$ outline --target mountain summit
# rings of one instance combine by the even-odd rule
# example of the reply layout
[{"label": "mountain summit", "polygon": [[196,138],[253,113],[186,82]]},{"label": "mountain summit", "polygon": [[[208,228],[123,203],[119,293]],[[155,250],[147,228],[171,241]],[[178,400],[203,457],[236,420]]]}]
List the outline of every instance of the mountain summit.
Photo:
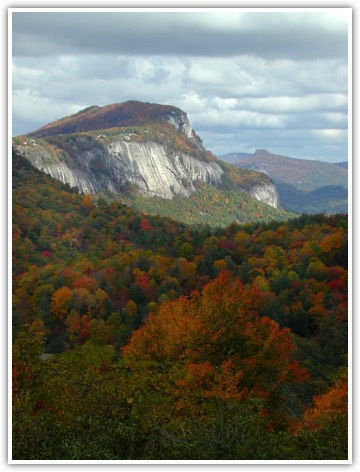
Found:
[{"label": "mountain summit", "polygon": [[[118,198],[130,197],[126,202],[132,205],[135,197],[155,197],[171,200],[175,197],[189,197],[208,188],[218,193],[212,213],[220,210],[216,208],[216,201],[226,201],[229,223],[242,220],[241,214],[262,215],[271,211],[245,200],[253,198],[276,209],[280,209],[276,188],[268,176],[251,170],[239,169],[219,160],[202,146],[202,142],[193,129],[185,112],[172,106],[131,101],[102,107],[93,106],[44,126],[36,131],[13,139],[14,148],[38,169],[65,183],[77,188],[84,194],[105,194]],[[195,204],[195,212],[204,217],[204,201],[209,202],[209,196],[203,195]],[[180,207],[184,206],[182,202],[178,202]],[[245,208],[247,204],[251,210]]]},{"label": "mountain summit", "polygon": [[51,136],[61,134],[69,134],[90,131],[133,126],[143,126],[151,124],[162,124],[167,123],[173,125],[177,130],[202,148],[201,141],[192,128],[186,113],[179,109],[173,106],[147,103],[133,100],[121,103],[113,104],[101,107],[97,106],[91,106],[84,109],[73,115],[61,119],[46,125],[37,130],[29,134],[29,136],[40,137]]}]

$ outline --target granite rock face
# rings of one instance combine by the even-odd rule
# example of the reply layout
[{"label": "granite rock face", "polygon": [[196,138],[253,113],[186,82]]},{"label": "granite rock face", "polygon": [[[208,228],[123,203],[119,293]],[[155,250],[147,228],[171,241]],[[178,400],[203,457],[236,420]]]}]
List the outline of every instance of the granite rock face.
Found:
[{"label": "granite rock face", "polygon": [[135,184],[143,196],[158,196],[163,198],[170,199],[175,195],[189,196],[195,190],[195,182],[199,181],[212,185],[220,185],[222,179],[223,171],[216,162],[203,162],[187,154],[178,152],[171,152],[162,145],[153,142],[141,143],[126,141],[115,141],[106,145],[85,151],[75,157],[72,161],[68,159],[54,158],[49,151],[34,141],[17,147],[18,151],[22,154],[31,162],[33,166],[72,187],[78,187],[81,192],[93,194],[105,190],[120,194],[122,187],[127,183]]},{"label": "granite rock face", "polygon": [[184,113],[178,113],[174,111],[170,112],[168,112],[165,116],[165,118],[168,123],[173,125],[180,133],[184,133],[189,139],[193,139],[193,135],[194,133],[192,127],[186,114]]},{"label": "granite rock face", "polygon": [[[196,182],[201,182],[215,186],[221,186],[224,175],[224,170],[216,161],[212,162],[202,161],[186,153],[174,151],[163,145],[151,141],[142,143],[133,141],[129,139],[117,139],[106,144],[95,145],[90,149],[69,155],[56,155],[38,140],[30,138],[21,145],[16,146],[17,151],[27,158],[34,167],[48,174],[54,178],[73,187],[77,187],[83,194],[95,194],[105,190],[116,194],[122,192],[126,184],[132,184],[136,186],[141,194],[149,197],[156,196],[167,199],[171,199],[176,195],[188,196],[196,190]],[[278,193],[274,184],[269,180],[250,188],[249,192],[254,198],[275,208],[280,209]]]},{"label": "granite rock face", "polygon": [[265,183],[260,185],[257,185],[251,188],[250,193],[253,196],[258,200],[271,206],[277,209],[281,209],[279,202],[278,191],[273,183]]}]

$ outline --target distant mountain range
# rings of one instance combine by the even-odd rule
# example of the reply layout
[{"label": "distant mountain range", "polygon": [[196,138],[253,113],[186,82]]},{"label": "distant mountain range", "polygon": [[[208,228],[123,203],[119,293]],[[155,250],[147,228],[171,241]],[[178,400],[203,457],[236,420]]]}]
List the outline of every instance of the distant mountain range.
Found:
[{"label": "distant mountain range", "polygon": [[119,199],[139,211],[169,216],[187,223],[200,223],[215,226],[224,226],[234,222],[243,222],[260,220],[285,219],[290,216],[280,208],[278,193],[272,180],[265,174],[248,169],[241,169],[219,160],[211,152],[206,151],[199,136],[194,131],[185,112],[172,106],[130,101],[101,107],[91,106],[75,114],[50,123],[31,133],[13,138],[13,146],[16,152],[27,159],[34,167],[65,183],[78,188],[80,192],[110,199]]},{"label": "distant mountain range", "polygon": [[339,166],[345,169],[348,169],[348,162],[346,161],[343,162],[335,163],[335,165]]},{"label": "distant mountain range", "polygon": [[335,164],[313,160],[297,159],[272,153],[266,150],[257,150],[254,154],[250,155],[246,153],[231,153],[219,157],[225,161],[242,168],[254,170],[268,175],[275,184],[279,194],[281,206],[288,211],[299,213],[305,212],[310,213],[327,212],[325,213],[347,212],[348,198],[347,194],[348,180],[347,161]]}]

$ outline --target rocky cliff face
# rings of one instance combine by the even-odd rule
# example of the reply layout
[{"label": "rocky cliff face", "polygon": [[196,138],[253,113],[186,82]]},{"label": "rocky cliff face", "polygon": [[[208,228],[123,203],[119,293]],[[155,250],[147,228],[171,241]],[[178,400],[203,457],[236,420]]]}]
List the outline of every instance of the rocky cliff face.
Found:
[{"label": "rocky cliff face", "polygon": [[164,115],[165,120],[170,124],[174,126],[179,132],[184,134],[190,139],[194,139],[194,130],[193,130],[188,118],[186,114],[182,112],[179,113],[175,111],[171,111]]},{"label": "rocky cliff face", "polygon": [[170,199],[175,195],[181,195],[186,196],[195,191],[195,182],[199,181],[212,185],[220,185],[222,179],[223,171],[216,162],[203,162],[185,153],[169,151],[162,145],[153,142],[141,143],[117,140],[105,145],[81,152],[72,158],[56,158],[44,147],[34,140],[25,143],[16,149],[29,160],[36,168],[73,187],[78,187],[81,192],[93,194],[105,190],[115,193],[120,193],[127,182],[136,185],[144,196],[157,196]]},{"label": "rocky cliff face", "polygon": [[251,188],[250,193],[253,196],[258,200],[271,206],[277,209],[281,209],[279,202],[279,198],[277,190],[273,183],[266,183],[260,184],[255,186]]}]

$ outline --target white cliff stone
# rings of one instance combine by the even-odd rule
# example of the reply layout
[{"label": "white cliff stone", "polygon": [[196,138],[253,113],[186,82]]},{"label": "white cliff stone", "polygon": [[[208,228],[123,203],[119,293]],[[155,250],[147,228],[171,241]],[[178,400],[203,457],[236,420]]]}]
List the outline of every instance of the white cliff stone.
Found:
[{"label": "white cliff stone", "polygon": [[[77,162],[69,163],[65,159],[53,158],[50,153],[41,146],[37,146],[37,153],[29,153],[25,147],[19,146],[18,150],[37,168],[72,187],[78,187],[82,193],[96,193],[102,190],[108,190],[115,193],[121,192],[121,187],[128,182],[136,185],[144,196],[158,196],[163,198],[170,199],[175,195],[181,195],[188,196],[196,190],[195,185],[196,181],[204,182],[212,185],[219,185],[222,179],[223,171],[216,162],[204,162],[184,153],[169,152],[161,145],[153,142],[141,143],[119,140],[106,145],[102,148],[95,148],[91,150],[82,152],[76,159]],[[102,171],[97,172],[95,162],[101,163]]]},{"label": "white cliff stone", "polygon": [[279,197],[275,185],[271,183],[266,183],[262,184],[258,184],[250,189],[250,194],[256,198],[257,200],[267,204],[277,209],[281,209],[279,202]]},{"label": "white cliff stone", "polygon": [[192,138],[193,136],[193,130],[191,125],[186,114],[185,113],[181,114],[176,112],[172,112],[174,113],[169,113],[167,118],[167,122],[173,125],[180,132],[185,134],[188,138]]},{"label": "white cliff stone", "polygon": [[[224,172],[217,162],[202,161],[182,152],[177,152],[161,144],[153,142],[140,142],[132,141],[128,136],[116,137],[112,141],[104,140],[105,135],[99,135],[94,140],[94,146],[87,150],[78,150],[70,155],[59,150],[55,153],[48,151],[39,139],[36,146],[20,145],[16,146],[17,150],[29,160],[33,166],[62,182],[78,188],[83,194],[95,194],[105,190],[114,193],[121,193],[127,183],[135,185],[141,194],[148,197],[157,196],[167,199],[171,199],[176,195],[188,196],[196,190],[196,181],[219,187],[222,183]],[[275,186],[270,180],[253,186],[248,192],[256,199],[277,209],[281,209],[277,191]],[[187,129],[188,117],[184,114],[184,121],[179,120],[174,123],[179,129],[184,125],[187,133],[193,133],[191,125]],[[103,142],[98,143],[101,137]]]}]

